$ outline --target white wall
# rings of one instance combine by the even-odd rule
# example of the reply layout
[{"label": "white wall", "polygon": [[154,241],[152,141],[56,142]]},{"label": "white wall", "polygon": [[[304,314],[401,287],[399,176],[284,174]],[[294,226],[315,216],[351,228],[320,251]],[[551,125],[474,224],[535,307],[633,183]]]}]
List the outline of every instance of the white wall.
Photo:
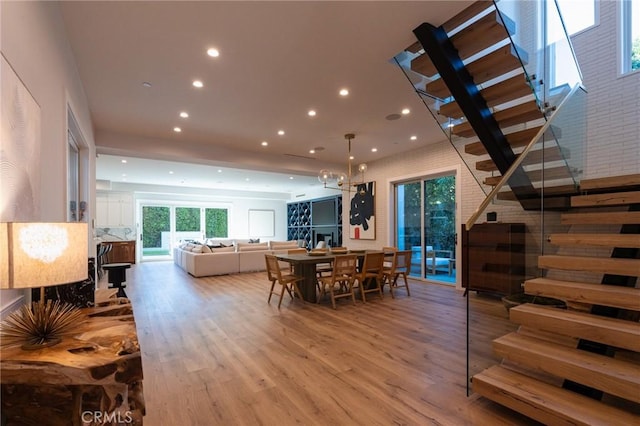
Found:
[{"label": "white wall", "polygon": [[[49,2],[11,2],[1,1],[0,6],[0,50],[39,105],[41,114],[40,183],[40,199],[35,201],[39,203],[40,217],[15,217],[14,220],[66,221],[67,147],[67,104],[71,105],[90,152],[89,177],[92,183],[95,179],[95,152],[93,132],[87,101],[66,34],[57,3]],[[0,310],[22,296],[22,292],[2,290],[1,295]],[[91,207],[95,204],[95,191],[91,188],[88,202]],[[93,217],[90,210],[88,221]]]},{"label": "white wall", "polygon": [[622,77],[619,72],[620,67],[618,38],[620,27],[618,15],[621,1],[598,1],[600,12],[598,25],[572,37],[574,47],[583,75],[583,80],[588,92],[588,106],[585,177],[590,178],[640,173],[640,71]]},{"label": "white wall", "polygon": [[[164,187],[164,186],[145,185],[121,183],[112,183],[112,190],[128,192],[132,194],[136,205],[142,202],[150,202],[162,204],[164,202],[174,204],[178,202],[190,205],[200,205],[212,203],[228,206],[230,210],[229,223],[229,238],[235,238],[244,239],[257,236],[249,235],[249,210],[253,209],[262,210],[275,210],[275,235],[271,237],[263,237],[264,240],[286,240],[287,234],[287,209],[286,204],[288,200],[282,193],[270,193],[242,191],[228,191],[213,189]],[[136,229],[140,229],[139,217],[136,221]]]}]

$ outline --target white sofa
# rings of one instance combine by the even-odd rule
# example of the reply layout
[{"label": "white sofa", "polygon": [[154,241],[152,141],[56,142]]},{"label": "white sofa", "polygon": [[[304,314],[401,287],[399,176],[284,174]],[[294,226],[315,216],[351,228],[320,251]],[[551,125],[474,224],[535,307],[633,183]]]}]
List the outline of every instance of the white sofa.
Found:
[{"label": "white sofa", "polygon": [[173,253],[174,263],[193,276],[200,277],[266,270],[265,254],[273,254],[286,253],[289,249],[298,248],[297,241],[273,241],[261,243],[250,243],[246,240],[239,240],[233,241],[225,240],[225,247],[211,248],[206,245],[195,243],[186,243],[174,248]]}]

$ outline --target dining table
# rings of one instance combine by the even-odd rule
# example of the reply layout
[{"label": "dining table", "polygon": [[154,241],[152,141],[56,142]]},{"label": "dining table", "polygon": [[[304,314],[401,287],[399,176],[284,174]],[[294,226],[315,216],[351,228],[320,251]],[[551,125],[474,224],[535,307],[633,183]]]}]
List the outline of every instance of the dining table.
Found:
[{"label": "dining table", "polygon": [[319,253],[309,252],[305,254],[280,254],[275,256],[279,261],[288,262],[293,266],[294,274],[304,277],[304,280],[300,282],[299,286],[304,300],[310,302],[316,303],[316,284],[317,280],[316,271],[316,266],[320,264],[332,263],[336,255],[345,254],[355,254],[358,258],[358,263],[361,264],[367,252],[379,252],[382,250],[350,250],[346,252],[336,253],[326,252],[328,253]]}]

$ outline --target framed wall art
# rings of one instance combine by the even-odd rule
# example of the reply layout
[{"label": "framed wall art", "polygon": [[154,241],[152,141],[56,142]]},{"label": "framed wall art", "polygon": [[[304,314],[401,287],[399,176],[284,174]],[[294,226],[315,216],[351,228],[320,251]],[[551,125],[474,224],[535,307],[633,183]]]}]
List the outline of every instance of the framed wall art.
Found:
[{"label": "framed wall art", "polygon": [[375,240],[375,181],[357,184],[355,192],[350,193],[349,233],[350,239]]},{"label": "framed wall art", "polygon": [[40,161],[41,123],[40,107],[32,95],[8,62],[2,55],[0,68],[2,101],[2,115],[0,130],[0,179],[2,198],[1,211],[0,215],[3,222],[16,221],[31,221],[40,219]]}]

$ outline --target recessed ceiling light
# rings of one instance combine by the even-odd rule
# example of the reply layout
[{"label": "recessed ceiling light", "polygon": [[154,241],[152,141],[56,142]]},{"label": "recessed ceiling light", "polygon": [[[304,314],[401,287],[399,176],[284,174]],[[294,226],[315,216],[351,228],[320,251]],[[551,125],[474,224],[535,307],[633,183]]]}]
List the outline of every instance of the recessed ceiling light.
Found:
[{"label": "recessed ceiling light", "polygon": [[218,57],[219,55],[219,51],[217,49],[213,48],[209,48],[207,51],[207,54],[211,57]]},{"label": "recessed ceiling light", "polygon": [[410,140],[417,140],[417,136],[413,135],[410,137]]},{"label": "recessed ceiling light", "polygon": [[266,141],[262,141],[261,144],[263,146],[268,146],[268,142]]},{"label": "recessed ceiling light", "polygon": [[246,177],[248,178],[245,178],[245,181],[250,181],[250,178]]},{"label": "recessed ceiling light", "polygon": [[183,118],[188,118],[189,116],[189,114],[187,112],[183,111],[181,112],[180,112],[179,116]]},{"label": "recessed ceiling light", "polygon": [[143,87],[149,88],[152,87],[152,84],[149,82],[146,81],[142,83]]},{"label": "recessed ceiling light", "polygon": [[372,147],[371,152],[377,152],[377,148],[373,148]]},{"label": "recessed ceiling light", "polygon": [[126,159],[122,159],[121,162],[122,163],[127,163],[127,160]]},{"label": "recessed ceiling light", "polygon": [[169,171],[169,174],[174,174],[174,172],[173,171]]},{"label": "recessed ceiling light", "polygon": [[281,136],[285,134],[285,131],[283,130],[278,130],[277,134],[278,132],[278,136],[279,135]]},{"label": "recessed ceiling light", "polygon": [[128,176],[127,175],[123,173],[122,176],[124,177]]},{"label": "recessed ceiling light", "polygon": [[289,179],[292,180],[295,178],[292,176],[290,176]]},{"label": "recessed ceiling light", "polygon": [[348,96],[349,94],[349,90],[345,88],[344,88],[339,91],[340,96]]},{"label": "recessed ceiling light", "polygon": [[179,127],[175,127],[173,128],[174,132],[180,133],[183,130]]},{"label": "recessed ceiling light", "polygon": [[194,80],[192,84],[194,87],[198,88],[202,88],[203,86],[203,82],[199,80]]},{"label": "recessed ceiling light", "polygon": [[222,173],[222,170],[220,169],[217,170],[218,173]]},{"label": "recessed ceiling light", "polygon": [[406,108],[402,109],[401,113],[404,115],[406,115],[410,113],[410,109]]},{"label": "recessed ceiling light", "polygon": [[310,149],[309,152],[310,154],[314,154],[315,153],[315,149]]},{"label": "recessed ceiling light", "polygon": [[354,160],[355,157],[354,156],[350,156],[349,158],[350,160]]},{"label": "recessed ceiling light", "polygon": [[308,115],[312,117],[316,116],[316,111],[314,110],[309,110],[308,113]]}]

